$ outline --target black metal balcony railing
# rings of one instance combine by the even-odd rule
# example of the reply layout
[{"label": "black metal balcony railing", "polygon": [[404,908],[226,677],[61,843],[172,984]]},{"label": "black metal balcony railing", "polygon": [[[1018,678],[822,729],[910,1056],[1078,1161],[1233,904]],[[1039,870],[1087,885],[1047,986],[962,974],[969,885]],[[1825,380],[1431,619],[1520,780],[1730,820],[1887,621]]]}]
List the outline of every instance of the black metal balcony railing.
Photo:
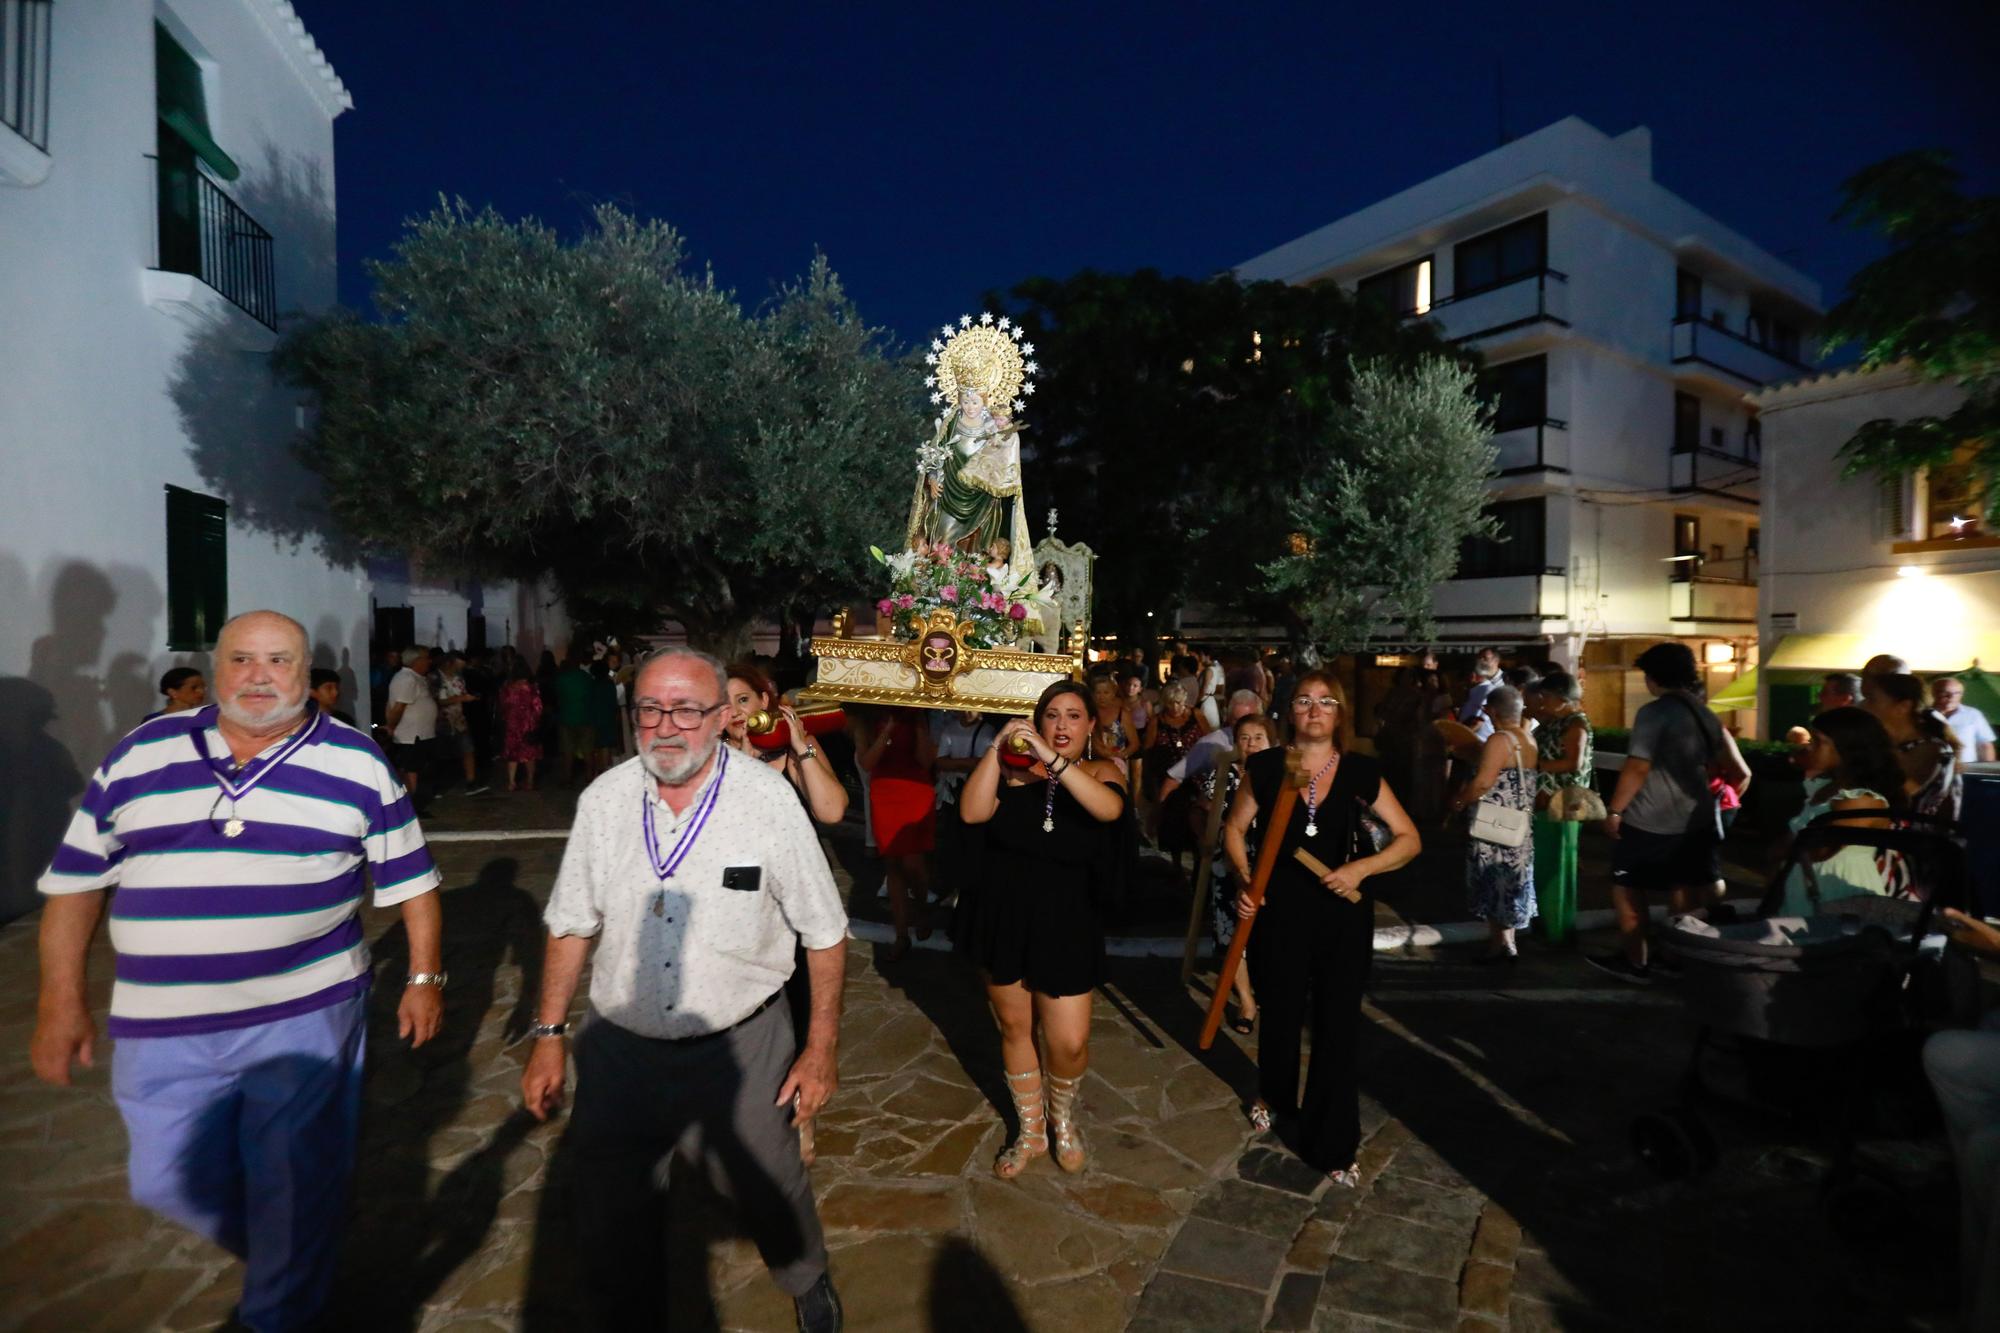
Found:
[{"label": "black metal balcony railing", "polygon": [[1433,302],[1427,314],[1439,323],[1450,342],[1459,343],[1540,323],[1568,327],[1567,290],[1568,274],[1552,268],[1542,268],[1469,291],[1462,291]]},{"label": "black metal balcony railing", "polygon": [[0,122],[38,149],[47,152],[49,126],[51,33],[53,0],[0,0]]},{"label": "black metal balcony railing", "polygon": [[274,242],[272,236],[194,165],[191,157],[161,156],[155,160],[158,198],[157,269],[195,276],[269,328],[276,328],[278,311],[275,284]]},{"label": "black metal balcony railing", "polygon": [[1737,381],[1760,387],[1812,373],[1813,367],[1767,342],[1756,341],[1710,320],[1681,316],[1672,321],[1670,332],[1671,360],[1677,365],[1696,363],[1707,365]]}]

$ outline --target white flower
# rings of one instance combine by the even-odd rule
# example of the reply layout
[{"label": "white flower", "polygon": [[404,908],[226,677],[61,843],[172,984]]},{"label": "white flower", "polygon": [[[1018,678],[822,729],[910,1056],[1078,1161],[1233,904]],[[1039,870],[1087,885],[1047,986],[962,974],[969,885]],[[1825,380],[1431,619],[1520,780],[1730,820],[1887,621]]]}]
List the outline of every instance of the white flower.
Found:
[{"label": "white flower", "polygon": [[1025,372],[1031,376],[1039,373],[1039,367],[1036,361],[1030,360],[1025,363]]},{"label": "white flower", "polygon": [[892,575],[899,579],[909,577],[918,555],[913,551],[906,550],[896,555],[888,557],[885,562]]},{"label": "white flower", "polygon": [[930,376],[926,376],[923,382],[925,388],[935,388],[937,380],[935,375]]},{"label": "white flower", "polygon": [[1018,326],[1009,330],[1009,336],[1018,342],[1023,334],[1023,330]]},{"label": "white flower", "polygon": [[1034,354],[1035,350],[1034,344],[1030,343],[1024,343],[1021,349],[1024,355],[1031,356]]},{"label": "white flower", "polygon": [[1011,322],[1009,318],[1005,317],[1001,317],[998,322],[997,326],[999,330],[1004,331],[1008,330],[1011,326]]},{"label": "white flower", "polygon": [[1029,382],[1023,385],[1022,391],[1025,395],[1032,396],[1036,390],[1035,383]]},{"label": "white flower", "polygon": [[926,353],[924,360],[927,365],[935,366],[938,362],[938,357],[936,353]]},{"label": "white flower", "polygon": [[959,327],[962,329],[971,327],[972,321],[971,316],[962,314],[959,319]]}]

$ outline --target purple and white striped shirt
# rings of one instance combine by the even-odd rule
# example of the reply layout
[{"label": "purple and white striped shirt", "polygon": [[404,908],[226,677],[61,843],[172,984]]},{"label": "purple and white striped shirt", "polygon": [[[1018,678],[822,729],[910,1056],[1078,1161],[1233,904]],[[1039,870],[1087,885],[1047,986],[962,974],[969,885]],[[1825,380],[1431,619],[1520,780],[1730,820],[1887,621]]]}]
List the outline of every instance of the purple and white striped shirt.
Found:
[{"label": "purple and white striped shirt", "polygon": [[[269,748],[235,772],[212,706],[148,720],[118,742],[95,775],[39,888],[47,896],[111,888],[110,933],[117,959],[108,1033],[115,1038],[188,1035],[253,1026],[334,1005],[366,988],[370,964],[359,915],[366,863],[378,907],[392,905],[436,889],[440,881],[403,786],[367,735],[327,715],[309,710],[304,732]],[[252,786],[233,805],[217,777]],[[232,816],[244,825],[235,839],[224,834]]]}]

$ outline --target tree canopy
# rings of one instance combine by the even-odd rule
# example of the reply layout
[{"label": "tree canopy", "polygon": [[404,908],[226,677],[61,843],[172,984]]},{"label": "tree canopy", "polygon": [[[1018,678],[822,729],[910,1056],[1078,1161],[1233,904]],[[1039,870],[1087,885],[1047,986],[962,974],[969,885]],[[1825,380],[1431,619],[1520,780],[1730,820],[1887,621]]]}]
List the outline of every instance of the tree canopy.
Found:
[{"label": "tree canopy", "polygon": [[1971,468],[1983,482],[1989,526],[2000,522],[2000,319],[2000,196],[1967,196],[1948,155],[1928,150],[1895,156],[1862,170],[1843,184],[1845,199],[1836,217],[1881,231],[1890,249],[1851,278],[1846,298],[1828,314],[1828,345],[1858,344],[1865,367],[1907,362],[1928,379],[1957,381],[1967,389],[1966,400],[1950,415],[1866,422],[1844,448],[1849,472],[1895,475],[1952,461],[1961,449],[1969,451]]},{"label": "tree canopy", "polygon": [[1334,426],[1350,397],[1356,359],[1408,371],[1426,356],[1455,355],[1432,330],[1355,299],[1332,283],[1310,286],[1167,277],[1146,269],[1132,274],[1080,273],[1068,279],[1032,278],[994,302],[1030,328],[1044,370],[1023,438],[1036,531],[1045,506],[1059,508],[1061,536],[1089,542],[1099,554],[1093,626],[1124,637],[1158,632],[1173,610],[1196,600],[1269,618],[1305,632],[1298,609],[1265,582],[1261,567],[1286,555],[1291,502],[1317,487],[1337,460],[1372,467]]},{"label": "tree canopy", "polygon": [[316,395],[319,415],[298,453],[324,483],[329,509],[347,531],[371,548],[421,552],[430,564],[490,577],[553,574],[579,609],[616,608],[680,620],[696,643],[726,654],[744,650],[756,619],[871,592],[877,577],[867,547],[902,523],[914,437],[925,419],[913,374],[893,359],[885,336],[862,321],[824,257],[759,310],[748,311],[709,275],[687,272],[683,240],[669,227],[602,206],[583,235],[568,241],[542,224],[445,203],[411,224],[393,259],[372,265],[379,323],[340,313],[295,331],[280,348],[279,371]]}]

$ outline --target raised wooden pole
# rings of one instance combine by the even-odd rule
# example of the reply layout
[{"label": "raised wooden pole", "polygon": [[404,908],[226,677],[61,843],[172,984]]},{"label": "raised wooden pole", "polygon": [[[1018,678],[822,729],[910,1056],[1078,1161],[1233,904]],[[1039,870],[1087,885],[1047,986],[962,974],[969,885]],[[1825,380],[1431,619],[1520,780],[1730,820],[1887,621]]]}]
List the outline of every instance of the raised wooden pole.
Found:
[{"label": "raised wooden pole", "polygon": [[[1252,881],[1243,891],[1254,905],[1261,907],[1300,789],[1305,783],[1305,777],[1296,752],[1288,752],[1286,759],[1286,781],[1282,784],[1265,831]],[[1206,1050],[1211,1046],[1222,1021],[1235,976],[1256,919],[1254,915],[1247,919],[1239,918],[1232,942],[1219,971],[1215,989],[1199,1040],[1199,1048]]]},{"label": "raised wooden pole", "polygon": [[1211,887],[1213,862],[1227,803],[1221,796],[1228,789],[1224,777],[1242,756],[1240,751],[1233,748],[1216,758],[1214,770],[1218,776],[1217,784],[1218,796],[1211,804],[1205,833],[1198,850],[1198,864],[1195,875],[1193,898],[1185,945],[1181,979],[1184,985],[1190,981],[1193,973],[1202,919],[1206,911]]}]

